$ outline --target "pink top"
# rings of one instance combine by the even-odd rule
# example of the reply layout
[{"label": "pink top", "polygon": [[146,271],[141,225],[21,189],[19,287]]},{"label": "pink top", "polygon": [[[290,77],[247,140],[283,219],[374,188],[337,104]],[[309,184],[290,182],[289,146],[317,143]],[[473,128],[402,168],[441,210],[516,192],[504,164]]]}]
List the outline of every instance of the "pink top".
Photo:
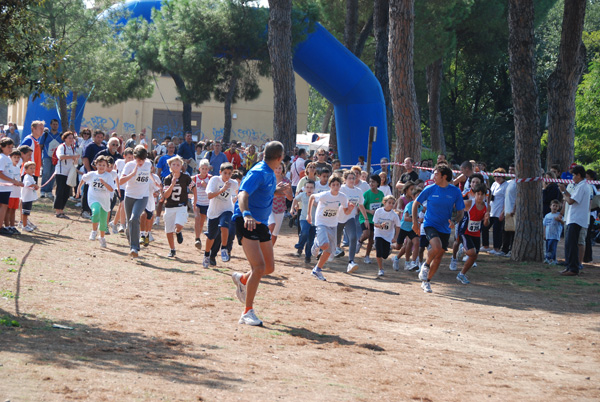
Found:
[{"label": "pink top", "polygon": [[[276,214],[284,213],[285,212],[287,208],[286,203],[286,196],[284,195],[275,195],[273,199],[273,203],[272,212]],[[282,180],[277,183],[278,185],[281,183],[286,183],[291,184],[290,180],[285,177]]]}]

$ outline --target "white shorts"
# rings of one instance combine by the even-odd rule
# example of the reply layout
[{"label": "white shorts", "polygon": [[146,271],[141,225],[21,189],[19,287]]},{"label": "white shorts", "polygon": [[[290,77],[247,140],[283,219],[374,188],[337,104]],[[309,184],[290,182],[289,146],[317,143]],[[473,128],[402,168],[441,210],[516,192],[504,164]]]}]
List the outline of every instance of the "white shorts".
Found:
[{"label": "white shorts", "polygon": [[285,212],[276,214],[272,212],[271,213],[268,220],[268,226],[272,225],[270,224],[275,224],[275,228],[271,231],[271,235],[278,236],[279,233],[281,228]]},{"label": "white shorts", "polygon": [[165,229],[165,233],[174,233],[176,230],[176,225],[184,226],[187,222],[188,218],[187,206],[180,206],[182,207],[165,208],[164,221]]},{"label": "white shorts", "polygon": [[319,225],[316,229],[316,234],[315,241],[319,247],[324,246],[322,245],[328,244],[328,249],[323,251],[334,254],[336,248],[337,242],[337,227],[328,227],[323,225]]}]

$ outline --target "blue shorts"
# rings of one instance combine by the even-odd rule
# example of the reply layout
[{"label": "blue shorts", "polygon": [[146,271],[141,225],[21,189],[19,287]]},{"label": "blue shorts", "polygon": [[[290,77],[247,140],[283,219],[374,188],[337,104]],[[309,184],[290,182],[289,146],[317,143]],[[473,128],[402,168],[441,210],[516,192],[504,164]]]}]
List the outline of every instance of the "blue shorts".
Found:
[{"label": "blue shorts", "polygon": [[219,228],[226,227],[224,228],[229,228],[231,219],[233,214],[234,213],[230,211],[226,211],[221,214],[218,218],[210,219],[208,221],[208,231],[207,235],[208,239],[214,240],[218,236],[219,232]]},{"label": "blue shorts", "polygon": [[197,203],[196,207],[197,206],[200,212],[200,214],[205,215],[207,214],[208,206],[209,205],[198,205]]},{"label": "blue shorts", "polygon": [[11,191],[6,191],[8,192],[0,192],[0,204],[8,205],[11,193]]}]

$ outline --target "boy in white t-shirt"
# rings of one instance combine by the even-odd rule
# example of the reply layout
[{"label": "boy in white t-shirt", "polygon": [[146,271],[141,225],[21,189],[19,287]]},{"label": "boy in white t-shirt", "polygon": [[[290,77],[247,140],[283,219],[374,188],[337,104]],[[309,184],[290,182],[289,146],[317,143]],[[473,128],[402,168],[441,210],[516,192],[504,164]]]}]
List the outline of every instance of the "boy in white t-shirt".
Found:
[{"label": "boy in white t-shirt", "polygon": [[[338,213],[341,206],[344,214],[348,215],[354,210],[354,204],[349,204],[347,196],[339,192],[343,181],[340,177],[334,176],[329,179],[329,185],[330,191],[322,192],[318,194],[313,194],[309,200],[307,222],[317,225],[316,238],[310,252],[315,257],[320,248],[322,252],[317,264],[312,271],[313,276],[322,281],[326,280],[322,273],[322,269],[325,263],[335,251],[337,240]],[[317,202],[318,204],[315,214],[317,216],[313,216],[312,207]]]},{"label": "boy in white t-shirt", "polygon": [[[305,181],[304,188],[295,198],[292,204],[290,212],[292,216],[296,216],[299,210],[300,214],[299,220],[300,228],[299,242],[295,245],[298,257],[302,255],[302,250],[305,249],[305,263],[311,263],[311,249],[313,245],[316,232],[316,227],[307,222],[308,210],[308,205],[311,197],[314,193],[315,189],[315,182],[309,179]],[[315,211],[313,211],[314,216]]]},{"label": "boy in white t-shirt", "polygon": [[[12,139],[7,137],[0,139],[0,226],[4,223],[8,210],[10,196],[13,186],[23,186],[23,183],[12,178],[11,173],[12,162],[9,155],[13,152],[14,143]],[[11,236],[17,233],[7,227],[0,227],[0,234],[10,236]]]},{"label": "boy in white t-shirt", "polygon": [[203,266],[207,268],[211,265],[216,265],[216,260],[211,260],[210,253],[211,249],[220,229],[222,243],[221,246],[221,258],[223,262],[229,261],[229,253],[227,249],[227,241],[229,234],[229,227],[234,208],[233,198],[237,195],[239,185],[236,180],[230,179],[233,172],[233,165],[227,162],[220,165],[220,176],[214,176],[210,179],[206,190],[209,200],[209,206],[207,211],[208,223],[208,232],[205,247],[205,254],[203,262]]},{"label": "boy in white t-shirt", "polygon": [[97,170],[84,174],[78,187],[77,196],[81,195],[81,189],[84,183],[88,183],[89,189],[87,194],[88,200],[88,204],[92,211],[92,230],[90,234],[89,240],[96,240],[99,228],[100,234],[100,246],[104,248],[106,247],[105,233],[108,228],[108,214],[110,207],[111,197],[116,186],[111,174],[107,170],[109,163],[109,157],[104,156],[100,156],[93,162]]},{"label": "boy in white t-shirt", "polygon": [[30,217],[33,202],[38,199],[37,192],[39,188],[35,181],[34,177],[36,165],[35,162],[29,161],[24,164],[24,171],[23,184],[24,186],[21,193],[22,211],[22,219],[23,231],[31,232],[37,228],[29,220],[29,215]]},{"label": "boy in white t-shirt", "polygon": [[383,261],[389,257],[392,245],[395,246],[395,240],[398,236],[400,229],[400,219],[397,213],[393,210],[396,200],[391,194],[383,198],[383,207],[376,210],[373,216],[374,236],[377,263],[379,268],[378,277],[384,276]]},{"label": "boy in white t-shirt", "polygon": [[212,176],[208,173],[211,167],[210,163],[207,158],[200,160],[198,165],[199,173],[192,178],[195,189],[194,193],[195,229],[195,247],[201,250],[202,248],[202,243],[200,237],[207,217],[207,213],[209,205],[209,200],[206,191],[209,182]]},{"label": "boy in white t-shirt", "polygon": [[[10,195],[8,209],[4,222],[5,226],[11,230],[16,234],[20,234],[16,227],[16,210],[18,210],[20,205],[21,189],[22,186],[12,186],[11,194]],[[9,177],[18,182],[21,182],[20,166],[21,160],[21,153],[17,150],[13,150],[10,154],[11,164],[9,167]]]},{"label": "boy in white t-shirt", "polygon": [[141,236],[140,243],[142,243],[144,247],[148,247],[149,243],[154,241],[154,238],[151,232],[154,222],[153,216],[156,209],[157,198],[162,191],[162,184],[159,177],[155,173],[156,169],[153,163],[151,170],[150,181],[150,191],[147,204],[144,213],[142,213],[140,220],[140,230]]}]

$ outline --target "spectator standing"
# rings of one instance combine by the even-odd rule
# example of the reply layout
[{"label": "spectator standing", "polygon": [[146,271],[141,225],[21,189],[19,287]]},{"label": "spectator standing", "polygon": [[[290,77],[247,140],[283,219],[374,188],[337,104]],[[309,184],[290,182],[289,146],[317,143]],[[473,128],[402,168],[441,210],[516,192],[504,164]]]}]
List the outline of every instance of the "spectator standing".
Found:
[{"label": "spectator standing", "polygon": [[68,131],[63,134],[61,138],[63,142],[56,150],[56,156],[58,161],[55,167],[55,175],[57,187],[56,190],[56,196],[54,202],[55,213],[57,218],[69,219],[64,213],[64,208],[68,199],[72,192],[72,187],[67,185],[67,179],[72,169],[76,169],[76,163],[79,159],[79,155],[76,151],[74,133]]},{"label": "spectator standing", "polygon": [[[405,172],[401,176],[399,180],[396,185],[396,188],[401,192],[403,192],[404,186],[406,183],[410,181],[414,183],[419,177],[416,171],[413,170],[413,162],[412,158],[408,157],[404,159],[404,166]],[[382,158],[382,160],[384,159],[386,158]]]},{"label": "spectator standing", "polygon": [[[562,202],[562,195],[558,187],[557,183],[553,182],[549,182],[543,181],[543,216],[547,215],[550,211],[551,202],[554,200],[558,200]],[[556,179],[555,172],[549,171],[542,176],[548,179]]]},{"label": "spectator standing", "polygon": [[586,172],[582,165],[576,165],[572,168],[573,180],[575,184],[572,192],[567,191],[563,183],[559,187],[564,197],[565,201],[569,206],[566,216],[565,252],[566,268],[559,273],[563,276],[578,276],[582,266],[582,261],[584,252],[585,240],[589,223],[589,209],[591,194],[591,188],[588,184],[585,178]]},{"label": "spectator standing", "polygon": [[327,162],[326,159],[327,157],[327,153],[325,149],[319,149],[316,154],[317,156],[316,167],[317,171],[317,175],[321,176],[320,175],[321,171],[323,168],[327,168],[331,173],[332,171],[332,165]]},{"label": "spectator standing", "polygon": [[137,137],[135,133],[133,134],[132,134],[130,139],[126,142],[125,147],[126,148],[130,148],[134,149],[136,145],[136,139]]},{"label": "spectator standing", "polygon": [[195,147],[192,141],[192,133],[188,131],[185,134],[184,142],[180,144],[177,150],[177,155],[181,156],[184,160],[187,165],[187,170],[188,174],[192,174],[193,170],[190,164],[193,161],[195,161]]},{"label": "spectator standing", "polygon": [[44,131],[44,121],[35,120],[31,124],[31,134],[25,137],[20,145],[25,145],[30,147],[33,151],[33,160],[36,164],[34,177],[36,184],[40,175],[42,163],[42,154],[41,147],[39,144],[39,138],[43,135]]},{"label": "spectator standing", "polygon": [[[506,193],[507,184],[504,177],[496,176],[491,188],[491,205],[490,222],[493,232],[493,250],[490,251],[490,254],[500,255],[504,255],[501,250],[502,244],[502,235],[504,220],[504,201]],[[505,168],[496,168],[493,173],[506,173]]]},{"label": "spectator standing", "polygon": [[306,172],[305,171],[305,163],[307,155],[306,150],[302,148],[300,148],[295,162],[292,163],[290,167],[291,175],[291,179],[292,190],[294,194],[296,194],[296,190],[301,178],[305,176]]},{"label": "spectator standing", "polygon": [[9,123],[8,126],[9,126],[5,134],[8,137],[12,139],[15,145],[21,143],[20,133],[19,132],[16,125],[13,123]]},{"label": "spectator standing", "polygon": [[47,184],[41,188],[41,197],[52,198],[52,192],[55,181],[54,179],[50,179],[54,172],[54,166],[52,163],[52,157],[54,152],[63,141],[61,137],[62,133],[58,130],[59,126],[59,121],[56,119],[51,119],[50,130],[44,133],[38,142],[42,148],[42,182]]},{"label": "spectator standing", "polygon": [[228,162],[227,158],[223,152],[222,154],[222,146],[221,142],[215,141],[213,145],[213,150],[208,153],[204,158],[208,159],[212,169],[210,173],[213,175],[218,175],[220,171],[221,164]]},{"label": "spectator standing", "polygon": [[516,204],[516,194],[517,190],[516,185],[516,179],[513,178],[507,182],[504,203],[504,226],[502,238],[502,251],[506,256],[510,256],[516,228],[515,214]]},{"label": "spectator standing", "polygon": [[237,148],[237,143],[233,140],[230,145],[230,148],[225,152],[225,156],[226,156],[228,161],[233,165],[234,170],[240,169],[242,165],[242,160]]},{"label": "spectator standing", "polygon": [[[389,162],[388,158],[384,157],[380,159],[380,169],[377,170],[373,173],[379,175],[379,173],[383,172],[388,173],[389,171],[389,165],[387,165]],[[411,172],[412,170],[412,158],[411,160]],[[406,164],[406,160],[405,158],[405,162]],[[406,158],[409,159],[411,158]]]}]

